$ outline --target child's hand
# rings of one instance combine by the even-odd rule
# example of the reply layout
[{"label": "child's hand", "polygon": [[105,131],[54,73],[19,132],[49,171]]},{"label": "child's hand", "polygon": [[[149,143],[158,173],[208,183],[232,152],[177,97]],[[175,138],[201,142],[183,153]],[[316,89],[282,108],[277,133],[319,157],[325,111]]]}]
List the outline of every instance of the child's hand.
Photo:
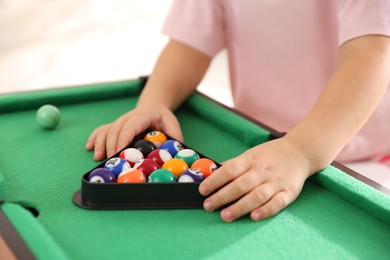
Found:
[{"label": "child's hand", "polygon": [[162,104],[154,102],[149,103],[142,103],[142,105],[138,105],[135,109],[123,115],[113,122],[99,127],[94,130],[89,137],[85,149],[90,150],[94,149],[94,160],[103,160],[106,154],[108,158],[124,147],[129,144],[136,135],[149,128],[160,130],[165,133],[182,142],[183,139],[178,120],[170,110]]},{"label": "child's hand", "polygon": [[199,190],[202,195],[207,195],[217,190],[219,190],[204,201],[204,208],[208,211],[213,211],[227,204],[234,202],[233,204],[225,208],[221,212],[221,218],[228,223],[249,213],[252,219],[256,221],[269,217],[277,213],[286,207],[295,200],[300,193],[305,181],[310,175],[308,161],[296,146],[291,141],[284,137],[257,146],[247,151],[241,155],[224,163],[224,164],[205,180],[200,185]]}]

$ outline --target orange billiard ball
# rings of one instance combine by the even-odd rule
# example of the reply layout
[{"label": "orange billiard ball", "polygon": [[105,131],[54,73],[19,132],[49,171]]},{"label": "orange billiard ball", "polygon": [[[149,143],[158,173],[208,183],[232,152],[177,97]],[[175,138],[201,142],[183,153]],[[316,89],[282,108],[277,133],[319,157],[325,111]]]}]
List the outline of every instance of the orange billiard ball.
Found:
[{"label": "orange billiard ball", "polygon": [[191,165],[191,168],[196,169],[203,173],[205,177],[206,178],[212,174],[214,170],[218,168],[215,162],[208,158],[201,158],[197,160]]},{"label": "orange billiard ball", "polygon": [[117,180],[118,183],[142,183],[146,182],[146,179],[143,173],[138,169],[133,168],[129,168],[121,173],[118,177]]},{"label": "orange billiard ball", "polygon": [[162,166],[162,168],[168,170],[174,174],[177,179],[184,171],[185,171],[189,169],[188,165],[187,164],[184,160],[177,158],[172,158],[164,163]]},{"label": "orange billiard ball", "polygon": [[155,144],[156,147],[159,148],[163,142],[167,141],[167,138],[165,134],[159,131],[150,131],[145,135],[144,139],[148,140]]}]

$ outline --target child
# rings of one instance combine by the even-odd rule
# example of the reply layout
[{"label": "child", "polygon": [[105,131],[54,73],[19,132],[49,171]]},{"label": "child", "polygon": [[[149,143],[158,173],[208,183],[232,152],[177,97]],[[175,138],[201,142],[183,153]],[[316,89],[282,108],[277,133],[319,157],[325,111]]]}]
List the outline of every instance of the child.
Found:
[{"label": "child", "polygon": [[215,0],[179,0],[174,3],[163,30],[171,39],[162,52],[135,109],[125,114],[110,124],[99,127],[89,137],[86,148],[95,150],[94,159],[103,159],[106,153],[110,156],[130,142],[134,136],[149,127],[163,131],[179,140],[183,139],[178,121],[172,112],[194,91],[204,75],[213,57],[222,49],[227,48],[234,102],[237,109],[252,116],[278,130],[288,132],[284,137],[259,145],[228,161],[217,172],[201,183],[199,190],[201,194],[206,195],[219,190],[204,201],[204,208],[210,212],[222,207],[221,218],[228,223],[247,214],[256,221],[272,216],[294,201],[299,194],[306,179],[328,165],[336,158],[343,161],[362,160],[390,149],[390,94],[387,90],[390,77],[390,0],[268,1],[255,0],[241,1]]}]

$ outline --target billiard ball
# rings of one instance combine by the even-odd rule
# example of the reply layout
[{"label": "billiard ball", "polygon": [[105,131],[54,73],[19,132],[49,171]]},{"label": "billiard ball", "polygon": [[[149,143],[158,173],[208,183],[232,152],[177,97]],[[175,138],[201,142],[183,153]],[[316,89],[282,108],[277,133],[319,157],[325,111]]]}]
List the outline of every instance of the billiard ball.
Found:
[{"label": "billiard ball", "polygon": [[172,158],[164,163],[162,166],[162,168],[168,170],[174,174],[177,179],[181,174],[182,173],[189,168],[185,161],[182,160],[178,158]]},{"label": "billiard ball", "polygon": [[149,153],[158,148],[153,144],[154,143],[148,140],[142,139],[140,140],[138,140],[133,146],[133,148],[135,148],[141,151],[144,157],[145,159]]},{"label": "billiard ball", "polygon": [[105,162],[104,167],[105,168],[109,170],[114,174],[117,179],[119,175],[122,171],[131,168],[130,164],[124,159],[117,157],[112,157]]},{"label": "billiard ball", "polygon": [[173,174],[173,173],[168,170],[164,169],[158,169],[152,173],[149,177],[149,182],[153,183],[164,182],[176,182],[176,178]]},{"label": "billiard ball", "polygon": [[154,143],[157,148],[159,148],[163,142],[167,141],[167,138],[165,134],[159,131],[150,131],[145,135],[144,139],[148,140]]},{"label": "billiard ball", "polygon": [[141,151],[135,148],[127,148],[120,152],[119,157],[126,160],[132,168],[136,162],[142,159],[144,159],[144,156]]},{"label": "billiard ball", "polygon": [[53,105],[48,104],[40,107],[37,111],[36,116],[36,120],[41,127],[49,130],[53,129],[59,124],[60,120],[60,112],[58,108]]},{"label": "billiard ball", "polygon": [[208,158],[200,158],[191,165],[191,168],[196,169],[203,173],[205,177],[206,178],[212,174],[215,169],[217,169],[217,164],[216,166],[215,162]]},{"label": "billiard ball", "polygon": [[143,183],[147,180],[146,179],[143,173],[138,169],[131,168],[124,170],[118,177],[117,183]]},{"label": "billiard ball", "polygon": [[97,168],[93,170],[88,174],[88,181],[92,183],[103,183],[116,182],[116,180],[115,176],[110,170],[103,168]]},{"label": "billiard ball", "polygon": [[190,168],[190,169],[187,170],[183,172],[180,176],[178,180],[178,182],[199,182],[203,181],[205,177],[204,176],[199,170]]},{"label": "billiard ball", "polygon": [[175,156],[175,158],[178,158],[184,160],[187,164],[188,165],[193,165],[191,164],[200,158],[199,156],[194,150],[190,149],[182,149],[184,150],[180,150]]},{"label": "billiard ball", "polygon": [[159,165],[161,166],[167,161],[172,158],[171,154],[167,151],[163,149],[156,149],[149,153],[150,154],[146,157],[149,159],[151,159],[154,161]]},{"label": "billiard ball", "polygon": [[183,146],[179,141],[175,140],[167,140],[167,141],[163,143],[160,147],[160,149],[163,149],[168,151],[172,156],[173,157],[181,150],[183,150]]},{"label": "billiard ball", "polygon": [[151,159],[141,159],[135,164],[133,168],[138,169],[143,172],[143,174],[147,177],[154,171],[160,168],[160,167],[156,162]]}]

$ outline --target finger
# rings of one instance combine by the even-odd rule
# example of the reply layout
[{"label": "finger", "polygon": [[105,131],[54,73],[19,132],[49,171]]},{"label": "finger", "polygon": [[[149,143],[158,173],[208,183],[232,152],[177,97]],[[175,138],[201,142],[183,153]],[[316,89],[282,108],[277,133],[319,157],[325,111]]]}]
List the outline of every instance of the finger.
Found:
[{"label": "finger", "polygon": [[90,135],[87,140],[86,146],[84,147],[88,150],[92,150],[94,148],[96,136],[97,136],[97,129],[95,129]]},{"label": "finger", "polygon": [[162,120],[159,126],[155,126],[163,132],[175,139],[181,142],[183,142],[184,139],[182,133],[179,122],[175,116],[171,115],[172,116],[165,116]]},{"label": "finger", "polygon": [[126,119],[126,117],[119,117],[115,122],[111,124],[110,128],[107,134],[106,145],[107,157],[110,157],[117,152],[118,148],[117,147],[117,143],[120,132],[124,123],[125,123]]},{"label": "finger", "polygon": [[149,127],[148,123],[136,122],[138,123],[133,122],[133,120],[128,120],[123,126],[119,134],[117,142],[117,150],[119,150],[125,147],[133,140],[136,135],[142,132],[148,128]]},{"label": "finger", "polygon": [[237,157],[236,159],[232,160],[228,163],[215,170],[216,171],[203,181],[201,183],[199,187],[199,191],[202,195],[206,196],[230,182],[249,170],[252,167],[249,161],[241,157]]},{"label": "finger", "polygon": [[281,191],[272,197],[269,201],[257,208],[252,211],[250,217],[251,215],[252,220],[257,221],[265,219],[276,214],[289,205],[289,204],[295,199],[288,195],[289,194],[285,191]]},{"label": "finger", "polygon": [[96,135],[94,147],[95,147],[94,152],[94,157],[93,159],[97,161],[105,158],[106,146],[106,139],[108,126],[106,125],[107,126],[100,127]]},{"label": "finger", "polygon": [[209,211],[219,208],[225,205],[236,201],[247,194],[253,189],[261,184],[257,174],[250,171],[243,173],[243,174],[224,186],[215,193],[205,200],[205,209]]},{"label": "finger", "polygon": [[269,182],[261,185],[250,191],[247,195],[243,197],[232,205],[228,207],[221,211],[221,217],[225,222],[230,222],[243,216],[249,213],[255,209],[259,207],[268,201],[275,193],[275,188],[270,185]]}]

